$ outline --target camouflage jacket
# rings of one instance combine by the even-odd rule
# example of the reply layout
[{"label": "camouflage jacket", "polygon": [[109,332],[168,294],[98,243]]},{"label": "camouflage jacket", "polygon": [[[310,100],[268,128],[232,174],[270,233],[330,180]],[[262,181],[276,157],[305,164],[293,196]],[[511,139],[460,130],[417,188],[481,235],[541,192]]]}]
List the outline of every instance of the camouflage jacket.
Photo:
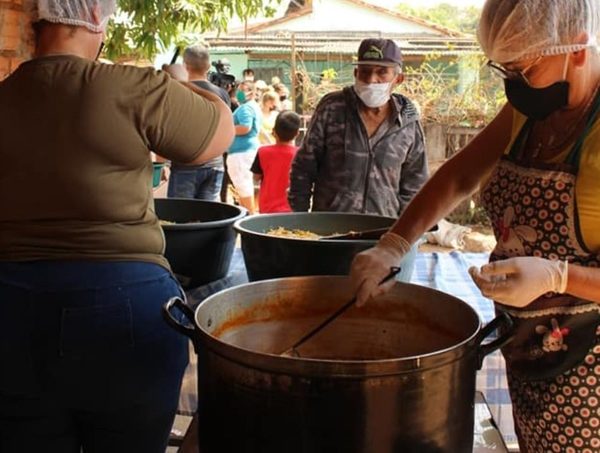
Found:
[{"label": "camouflage jacket", "polygon": [[358,111],[358,98],[352,88],[348,87],[343,90],[332,93],[323,98],[316,109],[303,142],[293,162],[290,177],[289,201],[293,211],[308,211],[312,200],[312,211],[329,211],[367,213],[396,217],[400,214],[428,177],[428,172],[423,133],[415,106],[406,98],[398,94],[393,94],[395,117],[393,123],[381,138],[371,147],[367,133]]}]

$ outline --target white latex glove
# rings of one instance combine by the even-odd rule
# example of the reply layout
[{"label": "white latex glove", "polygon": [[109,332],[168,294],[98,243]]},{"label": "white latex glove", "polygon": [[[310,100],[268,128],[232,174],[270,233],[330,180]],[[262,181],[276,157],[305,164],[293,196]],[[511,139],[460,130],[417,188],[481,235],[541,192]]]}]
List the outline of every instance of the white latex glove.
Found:
[{"label": "white latex glove", "polygon": [[379,282],[389,274],[392,267],[398,266],[401,260],[411,247],[409,243],[402,237],[394,233],[385,233],[374,247],[356,255],[352,263],[350,274],[351,282],[357,299],[356,304],[358,306],[364,305],[370,298],[375,297],[389,290],[393,287],[395,280],[393,279],[383,285],[379,285]]},{"label": "white latex glove", "polygon": [[484,296],[506,305],[522,308],[526,306],[542,295],[549,292],[564,293],[567,287],[568,273],[568,263],[564,261],[556,261],[534,257],[518,257],[494,262],[484,265],[480,270],[475,267],[469,269],[470,275]]}]

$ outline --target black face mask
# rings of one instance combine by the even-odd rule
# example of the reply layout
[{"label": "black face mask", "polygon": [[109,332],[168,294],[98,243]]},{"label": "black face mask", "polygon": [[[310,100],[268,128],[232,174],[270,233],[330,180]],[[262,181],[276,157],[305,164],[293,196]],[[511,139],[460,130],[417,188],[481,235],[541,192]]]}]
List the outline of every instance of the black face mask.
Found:
[{"label": "black face mask", "polygon": [[554,112],[568,105],[569,95],[569,82],[565,81],[560,81],[544,88],[533,88],[523,81],[518,80],[504,79],[506,95],[509,101],[514,108],[523,114],[532,119],[540,121],[545,119]]}]

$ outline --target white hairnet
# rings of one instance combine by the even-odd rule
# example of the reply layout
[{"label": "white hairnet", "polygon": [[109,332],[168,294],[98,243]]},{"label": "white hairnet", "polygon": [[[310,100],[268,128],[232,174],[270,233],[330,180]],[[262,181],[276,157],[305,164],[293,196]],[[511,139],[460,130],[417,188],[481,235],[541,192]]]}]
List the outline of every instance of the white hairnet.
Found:
[{"label": "white hairnet", "polygon": [[[38,19],[51,22],[85,27],[94,32],[103,32],[110,17],[114,12],[116,8],[116,0],[38,0]],[[94,11],[97,18],[94,21]]]},{"label": "white hairnet", "polygon": [[[596,46],[600,23],[600,8],[598,0],[486,0],[482,13],[478,29],[478,38],[483,49],[488,58],[499,63],[507,63],[547,55],[557,55],[581,50],[587,47]],[[587,44],[575,41],[583,32],[588,35]]]}]

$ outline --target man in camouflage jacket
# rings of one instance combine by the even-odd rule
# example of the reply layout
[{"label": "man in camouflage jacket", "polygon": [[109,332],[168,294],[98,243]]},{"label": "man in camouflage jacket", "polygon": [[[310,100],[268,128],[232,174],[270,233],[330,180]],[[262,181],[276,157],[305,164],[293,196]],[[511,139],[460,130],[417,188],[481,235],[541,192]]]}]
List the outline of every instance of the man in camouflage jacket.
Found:
[{"label": "man in camouflage jacket", "polygon": [[[356,84],[325,96],[317,107],[302,145],[293,161],[290,179],[289,201],[293,211],[308,211],[312,207],[312,211],[329,211],[367,213],[397,217],[428,178],[428,172],[423,133],[415,107],[405,96],[390,93],[403,81],[400,50],[393,41],[381,39],[366,39],[361,43],[355,76]],[[383,115],[373,121],[377,114]]]}]

